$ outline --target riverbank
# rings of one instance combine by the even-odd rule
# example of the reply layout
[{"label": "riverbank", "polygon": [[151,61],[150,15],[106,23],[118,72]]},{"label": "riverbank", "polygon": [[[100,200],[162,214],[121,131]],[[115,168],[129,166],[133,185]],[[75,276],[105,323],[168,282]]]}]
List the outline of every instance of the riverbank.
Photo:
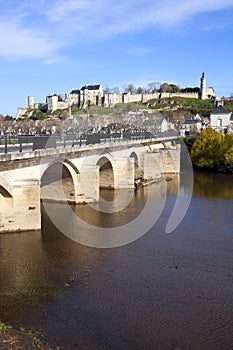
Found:
[{"label": "riverbank", "polygon": [[[20,330],[14,329],[10,326],[0,322],[0,350],[31,350],[32,348],[36,349],[47,350],[54,350],[48,345],[43,342],[37,337],[38,333],[36,332],[31,331],[27,331],[23,329]],[[54,349],[59,350],[59,346]]]}]

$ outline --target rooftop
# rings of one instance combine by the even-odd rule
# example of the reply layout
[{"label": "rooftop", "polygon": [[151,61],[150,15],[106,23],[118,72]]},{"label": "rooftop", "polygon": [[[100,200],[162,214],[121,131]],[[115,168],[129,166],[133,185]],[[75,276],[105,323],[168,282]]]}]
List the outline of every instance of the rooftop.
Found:
[{"label": "rooftop", "polygon": [[79,90],[86,90],[84,89],[91,90],[99,90],[101,86],[100,84],[96,85],[86,85],[80,88],[82,89]]},{"label": "rooftop", "polygon": [[188,119],[190,120],[186,120],[185,119],[184,124],[193,124],[202,123],[202,120],[198,120]]},{"label": "rooftop", "polygon": [[227,109],[220,105],[221,106],[218,106],[215,110],[211,112],[211,115],[224,114],[228,114],[230,113]]}]

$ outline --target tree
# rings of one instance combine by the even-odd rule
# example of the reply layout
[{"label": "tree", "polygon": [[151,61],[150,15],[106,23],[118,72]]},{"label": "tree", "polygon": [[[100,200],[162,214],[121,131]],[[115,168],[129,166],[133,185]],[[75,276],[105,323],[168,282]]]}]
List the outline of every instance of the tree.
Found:
[{"label": "tree", "polygon": [[138,87],[136,91],[138,93],[136,94],[140,94],[144,93],[144,89],[142,87]]},{"label": "tree", "polygon": [[233,146],[226,152],[225,157],[225,165],[227,168],[228,169],[233,173]]},{"label": "tree", "polygon": [[32,117],[31,115],[30,119],[35,120],[43,120],[47,118],[45,114],[40,111],[39,109],[35,109],[34,111],[33,109]]},{"label": "tree", "polygon": [[224,136],[222,133],[214,131],[211,127],[206,128],[208,129],[202,131],[200,135],[195,141],[190,153],[193,165],[199,167],[199,168],[216,170],[220,169],[223,164],[225,160],[224,147]]},{"label": "tree", "polygon": [[125,88],[125,92],[127,93],[130,92],[131,94],[135,93],[136,90],[133,84],[132,83],[128,84],[129,85]]},{"label": "tree", "polygon": [[168,83],[165,83],[161,84],[161,85],[159,89],[159,92],[170,92],[168,91],[169,85]]},{"label": "tree", "polygon": [[161,83],[159,82],[152,82],[147,85],[148,87],[148,89],[147,89],[149,93],[153,93],[158,91],[160,89]]},{"label": "tree", "polygon": [[111,89],[112,93],[118,94],[119,95],[120,94],[120,90],[119,87],[114,87]]},{"label": "tree", "polygon": [[107,84],[104,90],[103,89],[104,94],[107,94],[111,93],[111,90],[108,86]]},{"label": "tree", "polygon": [[10,115],[7,114],[4,118],[6,120],[14,120],[14,117]]},{"label": "tree", "polygon": [[106,86],[104,90],[104,93],[109,94],[111,93],[120,94],[120,90],[119,87],[115,87],[111,88],[108,86]]},{"label": "tree", "polygon": [[196,137],[184,137],[183,139],[184,143],[186,146],[189,153],[190,153],[191,150],[196,139]]},{"label": "tree", "polygon": [[178,86],[174,84],[170,84],[170,88],[171,88],[173,93],[179,92],[180,90],[179,86]]},{"label": "tree", "polygon": [[[178,91],[179,91],[179,87],[177,85],[173,84],[163,83],[160,87],[159,92],[165,92],[172,93]],[[177,91],[174,91],[175,90]]]},{"label": "tree", "polygon": [[200,92],[200,88],[198,87],[188,87],[180,89],[180,91],[186,93],[186,92],[189,93],[198,93]]}]

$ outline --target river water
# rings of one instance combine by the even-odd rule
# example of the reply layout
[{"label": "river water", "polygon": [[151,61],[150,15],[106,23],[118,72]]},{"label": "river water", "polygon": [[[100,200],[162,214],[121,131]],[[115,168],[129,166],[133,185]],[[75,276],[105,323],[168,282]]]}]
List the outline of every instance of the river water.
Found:
[{"label": "river water", "polygon": [[[166,182],[168,190],[165,206],[157,222],[145,235],[130,244],[110,249],[91,248],[80,244],[66,237],[52,224],[44,210],[42,211],[43,227],[41,231],[0,235],[0,320],[11,324],[29,329],[35,328],[43,333],[46,341],[53,346],[58,345],[64,349],[101,349],[212,350],[233,350],[233,176],[227,175],[196,173],[193,194],[190,206],[181,224],[170,234],[165,234],[165,228],[175,202],[178,182],[174,179]],[[123,222],[129,221],[141,211],[145,203],[147,189],[140,189],[134,196],[127,209],[116,214],[99,214],[95,216],[93,210],[85,206],[78,206],[73,209],[79,216],[99,226],[117,226]],[[53,207],[59,217],[63,215],[63,204],[52,203]],[[101,194],[106,199],[110,201],[111,193],[106,191]],[[154,196],[157,201],[158,190],[154,190]],[[163,184],[152,185],[156,189]]]}]

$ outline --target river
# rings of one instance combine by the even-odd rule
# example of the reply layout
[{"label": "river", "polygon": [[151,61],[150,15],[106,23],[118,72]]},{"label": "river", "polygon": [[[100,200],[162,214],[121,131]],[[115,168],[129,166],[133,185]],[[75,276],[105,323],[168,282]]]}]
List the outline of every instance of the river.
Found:
[{"label": "river", "polygon": [[[88,247],[75,242],[64,235],[52,224],[45,211],[42,211],[43,230],[35,232],[26,232],[0,235],[0,321],[12,324],[16,327],[22,326],[28,329],[34,328],[44,334],[45,340],[53,346],[58,345],[64,349],[80,349],[97,350],[101,349],[196,350],[233,350],[233,177],[229,175],[196,173],[194,180],[194,190],[190,206],[181,224],[170,234],[165,233],[165,228],[176,198],[177,186],[175,179],[167,182],[168,190],[165,206],[158,220],[148,232],[130,244],[109,249]],[[97,225],[116,226],[137,216],[144,206],[148,189],[139,189],[126,210],[113,214],[93,214],[93,210],[85,206],[78,206],[72,210],[80,216]],[[53,207],[59,217],[63,217],[63,204],[52,203]],[[108,190],[101,193],[105,199],[110,200],[112,195]],[[153,184],[155,189],[163,184]],[[155,201],[158,192],[154,191]]]}]

